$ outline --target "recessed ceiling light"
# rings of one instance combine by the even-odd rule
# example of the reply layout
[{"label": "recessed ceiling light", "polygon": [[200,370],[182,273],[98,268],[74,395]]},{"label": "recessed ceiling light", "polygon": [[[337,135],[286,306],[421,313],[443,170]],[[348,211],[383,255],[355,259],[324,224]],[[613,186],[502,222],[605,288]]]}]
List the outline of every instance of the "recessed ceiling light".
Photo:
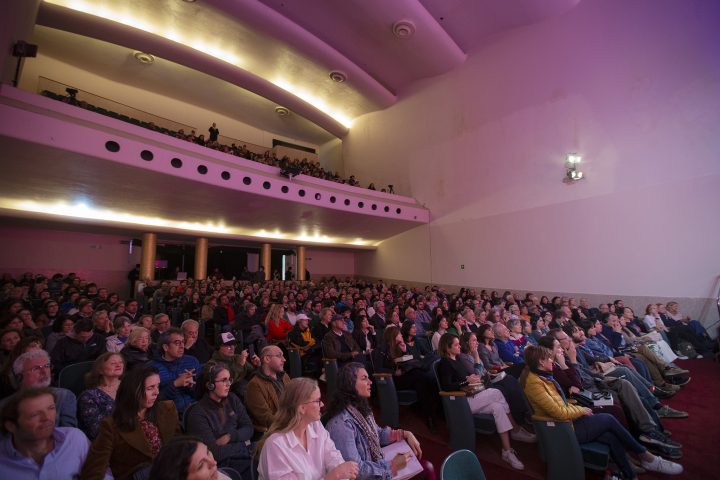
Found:
[{"label": "recessed ceiling light", "polygon": [[197,0],[182,0],[188,3],[193,3]]},{"label": "recessed ceiling light", "polygon": [[289,110],[285,107],[281,106],[276,106],[275,109],[276,114],[277,114],[282,117],[288,116],[290,114]]},{"label": "recessed ceiling light", "polygon": [[133,57],[139,62],[143,64],[148,65],[154,63],[155,57],[152,55],[144,52],[136,51],[133,53]]},{"label": "recessed ceiling light", "polygon": [[409,20],[399,20],[392,25],[392,31],[395,36],[400,39],[406,39],[411,37],[414,35],[416,28],[413,22]]},{"label": "recessed ceiling light", "polygon": [[341,71],[331,71],[329,74],[330,79],[338,83],[344,83],[347,79],[347,77],[345,73]]}]

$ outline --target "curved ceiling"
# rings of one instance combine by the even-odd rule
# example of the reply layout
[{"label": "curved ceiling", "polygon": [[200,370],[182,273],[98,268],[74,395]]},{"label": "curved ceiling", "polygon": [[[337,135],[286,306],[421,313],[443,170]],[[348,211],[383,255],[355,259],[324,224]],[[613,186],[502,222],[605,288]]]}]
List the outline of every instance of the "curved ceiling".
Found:
[{"label": "curved ceiling", "polygon": [[[266,109],[269,102],[282,105],[333,135],[342,138],[356,117],[391,106],[407,87],[420,79],[443,74],[462,64],[468,53],[485,45],[497,33],[565,13],[581,0],[345,0],[341,1],[325,0],[198,0],[194,2],[177,0],[44,0],[39,11],[37,24],[91,38],[129,49],[144,51],[218,79],[233,87],[247,90],[263,98],[257,100]],[[70,62],[106,77],[113,73],[102,70],[122,68],[117,65],[102,66],[76,49],[64,48],[61,35],[57,35],[50,51],[63,52],[64,57],[75,56]],[[397,21],[406,21],[404,32],[415,31],[411,37],[399,38],[392,31]],[[343,84],[330,79],[330,71],[340,71],[348,78]],[[238,111],[237,119],[252,124],[252,118]],[[203,82],[201,75],[192,81]]]}]

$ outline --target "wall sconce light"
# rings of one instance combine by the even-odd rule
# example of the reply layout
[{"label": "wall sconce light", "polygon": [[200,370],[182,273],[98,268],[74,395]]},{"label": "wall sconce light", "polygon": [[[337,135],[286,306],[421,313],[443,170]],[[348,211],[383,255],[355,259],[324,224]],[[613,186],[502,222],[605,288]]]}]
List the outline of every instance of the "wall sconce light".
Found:
[{"label": "wall sconce light", "polygon": [[574,153],[567,154],[565,168],[566,166],[566,174],[562,182],[569,183],[573,183],[580,180],[584,178],[583,172],[578,169],[578,165],[582,160],[582,156],[578,154]]}]

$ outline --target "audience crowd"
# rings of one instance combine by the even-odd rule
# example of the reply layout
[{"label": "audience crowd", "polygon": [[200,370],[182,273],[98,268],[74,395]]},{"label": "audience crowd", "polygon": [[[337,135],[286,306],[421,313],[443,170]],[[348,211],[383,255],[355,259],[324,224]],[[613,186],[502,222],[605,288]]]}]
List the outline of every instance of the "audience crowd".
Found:
[{"label": "audience crowd", "polygon": [[[225,153],[260,163],[280,168],[281,174],[290,178],[301,174],[352,186],[360,186],[354,175],[344,178],[337,173],[325,169],[318,164],[305,158],[301,160],[296,158],[291,160],[288,156],[278,158],[275,153],[268,150],[263,153],[254,152],[247,148],[247,144],[239,145],[233,143],[229,145],[219,142],[219,129],[214,122],[208,129],[208,135],[191,130],[187,133],[182,127],[176,131],[161,127],[152,122],[145,122],[98,107],[77,98],[77,89],[67,89],[68,95],[58,94],[45,89],[42,94],[51,98],[73,105],[120,119],[143,127],[158,132]],[[381,192],[394,193],[393,184],[386,187],[381,188]],[[377,190],[373,182],[366,187],[371,190]]]},{"label": "audience crowd", "polygon": [[[460,289],[457,293],[430,286],[420,289],[374,282],[328,279],[320,282],[191,280],[148,284],[138,297],[122,300],[118,294],[72,273],[46,277],[27,273],[17,279],[5,274],[0,281],[0,430],[0,469],[9,478],[224,478],[227,471],[249,480],[257,467],[261,479],[290,478],[300,474],[313,479],[392,478],[409,463],[410,452],[421,461],[424,478],[435,479],[433,466],[422,459],[422,447],[411,431],[378,426],[372,411],[374,375],[392,377],[397,388],[415,390],[430,430],[441,413],[439,391],[465,391],[472,413],[492,415],[502,444],[501,457],[513,469],[525,468],[511,442],[536,442],[531,420],[569,421],[580,443],[595,441],[608,444],[618,477],[634,479],[642,471],[681,474],[682,446],[663,425],[664,419],[689,416],[666,402],[690,381],[690,372],[675,365],[675,359],[713,355],[718,349],[701,324],[681,313],[677,302],[647,305],[642,319],[620,300],[591,307],[587,300]],[[338,368],[331,397],[322,398],[317,379],[328,381],[323,365],[334,361]],[[409,451],[386,459],[383,446],[407,441]],[[66,382],[73,370],[83,366],[85,389]],[[290,359],[298,359],[296,378],[290,378]],[[601,407],[592,402],[600,397],[609,400]],[[330,406],[321,421],[324,400]]]}]

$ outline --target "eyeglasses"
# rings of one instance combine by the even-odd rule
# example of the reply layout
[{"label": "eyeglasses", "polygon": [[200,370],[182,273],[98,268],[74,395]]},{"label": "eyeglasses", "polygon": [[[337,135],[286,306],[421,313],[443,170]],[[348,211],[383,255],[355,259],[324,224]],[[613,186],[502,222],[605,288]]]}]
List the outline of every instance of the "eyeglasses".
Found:
[{"label": "eyeglasses", "polygon": [[215,380],[214,384],[215,383],[221,383],[229,385],[231,385],[233,382],[232,378],[231,378],[227,377],[229,378],[218,379],[220,380]]},{"label": "eyeglasses", "polygon": [[319,407],[322,403],[322,399],[320,398],[316,399],[318,400],[313,400],[306,402],[304,402],[304,404],[317,403]]},{"label": "eyeglasses", "polygon": [[30,372],[36,374],[44,370],[48,370],[48,371],[52,370],[52,366],[49,362],[48,364],[40,365],[35,366],[25,371],[26,372]]}]

